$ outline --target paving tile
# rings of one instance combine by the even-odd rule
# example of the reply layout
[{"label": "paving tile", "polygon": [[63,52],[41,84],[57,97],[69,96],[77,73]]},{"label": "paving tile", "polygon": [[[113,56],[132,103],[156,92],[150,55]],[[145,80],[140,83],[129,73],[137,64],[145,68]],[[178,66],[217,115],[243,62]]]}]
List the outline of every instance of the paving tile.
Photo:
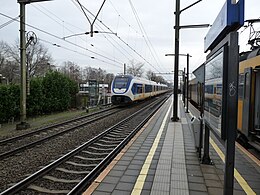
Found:
[{"label": "paving tile", "polygon": [[106,183],[117,184],[120,179],[120,177],[110,176],[106,176],[102,182]]},{"label": "paving tile", "polygon": [[131,169],[132,170],[126,170],[124,174],[125,175],[135,175],[133,176],[139,175],[140,171],[139,170],[135,170]]},{"label": "paving tile", "polygon": [[[133,160],[132,159],[131,164],[136,165],[143,165],[144,163],[144,161],[140,160]],[[130,162],[129,161],[129,163],[130,163]]]},{"label": "paving tile", "polygon": [[166,177],[162,175],[155,175],[154,180],[154,182],[165,183],[170,183],[170,177]]},{"label": "paving tile", "polygon": [[134,158],[129,156],[128,156],[124,155],[120,160],[126,161],[130,161]]},{"label": "paving tile", "polygon": [[173,195],[189,195],[189,190],[180,189],[176,189],[172,188],[170,191],[170,194]]},{"label": "paving tile", "polygon": [[164,191],[169,192],[170,190],[170,183],[164,183],[166,182],[162,183],[156,182],[154,180],[152,187],[152,192],[155,191]]},{"label": "paving tile", "polygon": [[151,191],[149,190],[142,190],[141,195],[150,195],[151,193]]},{"label": "paving tile", "polygon": [[205,183],[204,178],[205,177],[192,176],[188,176],[188,182],[197,183]]},{"label": "paving tile", "polygon": [[208,187],[208,191],[209,195],[219,195],[223,194],[223,188],[214,188],[210,187],[209,189]]},{"label": "paving tile", "polygon": [[153,182],[154,180],[154,175],[147,175],[145,181],[146,182]]},{"label": "paving tile", "polygon": [[148,181],[150,182],[146,181],[145,181],[143,188],[143,190],[151,190],[152,188],[153,182]]},{"label": "paving tile", "polygon": [[200,165],[199,161],[197,160],[192,160],[186,159],[186,162],[187,166],[190,165]]},{"label": "paving tile", "polygon": [[130,161],[126,161],[120,160],[117,162],[117,165],[125,165],[126,166],[130,164]]},{"label": "paving tile", "polygon": [[214,166],[208,165],[201,165],[201,169],[203,173],[212,173],[216,174],[216,168]]},{"label": "paving tile", "polygon": [[121,177],[124,173],[124,171],[115,170],[111,170],[108,175],[110,176],[114,176]]},{"label": "paving tile", "polygon": [[152,190],[150,194],[151,195],[170,195],[170,192],[168,191]]},{"label": "paving tile", "polygon": [[116,186],[115,190],[116,189],[119,190],[128,191],[132,191],[133,187],[134,187],[134,183],[124,182],[119,182]]},{"label": "paving tile", "polygon": [[156,170],[157,169],[152,169],[150,168],[147,174],[149,175],[153,175],[154,177]]},{"label": "paving tile", "polygon": [[201,171],[191,170],[187,170],[187,174],[190,176],[203,176],[202,172]]},{"label": "paving tile", "polygon": [[[189,195],[210,195],[206,192],[196,191],[190,190],[189,193]],[[221,195],[220,193],[219,195]]]},{"label": "paving tile", "polygon": [[114,166],[113,169],[113,170],[124,171],[128,168],[127,167],[126,165],[118,165],[118,164]]},{"label": "paving tile", "polygon": [[168,169],[157,169],[156,172],[156,176],[159,175],[157,176],[162,176],[170,178],[171,172],[170,174],[170,169],[166,170]]},{"label": "paving tile", "polygon": [[201,167],[198,165],[187,165],[186,168],[187,166],[187,170],[201,171]]},{"label": "paving tile", "polygon": [[127,175],[123,175],[120,179],[121,182],[124,182],[135,183],[137,179],[138,175],[134,176]]},{"label": "paving tile", "polygon": [[174,189],[183,189],[188,190],[188,182],[186,181],[171,181],[171,188]]},{"label": "paving tile", "polygon": [[208,179],[211,180],[219,180],[220,179],[216,174],[206,173],[204,174],[203,175],[204,177],[206,181]]},{"label": "paving tile", "polygon": [[141,164],[133,164],[129,165],[127,169],[131,169],[130,170],[132,169],[135,170],[139,170],[140,171],[141,170],[143,165]]},{"label": "paving tile", "polygon": [[145,160],[146,158],[146,156],[136,156],[132,159],[137,160]]},{"label": "paving tile", "polygon": [[223,188],[223,186],[221,182],[219,181],[221,180],[211,180],[205,179],[205,183],[207,187],[222,188]]},{"label": "paving tile", "polygon": [[234,195],[245,195],[247,194],[243,191],[235,190],[233,192]]},{"label": "paving tile", "polygon": [[204,192],[202,191],[207,192],[207,189],[205,184],[195,183],[189,183],[189,189],[195,191],[201,191]]},{"label": "paving tile", "polygon": [[111,195],[111,193],[100,191],[95,191],[91,194],[94,195]]},{"label": "paving tile", "polygon": [[115,190],[112,192],[112,195],[131,195],[131,191]]},{"label": "paving tile", "polygon": [[110,193],[115,189],[116,185],[116,184],[101,183],[100,184],[97,188],[97,191],[108,192]]}]

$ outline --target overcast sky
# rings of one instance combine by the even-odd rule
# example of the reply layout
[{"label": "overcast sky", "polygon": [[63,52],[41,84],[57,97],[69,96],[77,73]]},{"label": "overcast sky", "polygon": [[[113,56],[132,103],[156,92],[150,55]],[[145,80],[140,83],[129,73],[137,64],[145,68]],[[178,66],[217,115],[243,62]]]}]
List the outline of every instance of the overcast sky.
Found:
[{"label": "overcast sky", "polygon": [[[173,71],[174,57],[164,57],[168,53],[174,53],[174,22],[175,0],[107,0],[98,18],[101,21],[95,21],[94,30],[117,33],[117,35],[104,33],[94,34],[94,36],[84,35],[74,36],[63,39],[63,37],[90,31],[90,25],[87,19],[83,13],[79,8],[75,0],[54,0],[49,2],[34,3],[26,5],[26,23],[34,27],[27,26],[26,31],[34,31],[39,39],[48,49],[54,60],[54,65],[61,65],[62,62],[70,60],[82,67],[86,66],[99,67],[115,74],[123,72],[123,63],[129,64],[129,60],[134,60],[145,64],[144,69],[156,72],[168,72]],[[205,61],[204,46],[203,40],[209,29],[190,29],[180,31],[180,53],[188,53],[193,56],[190,60],[191,70],[193,70]],[[212,23],[226,0],[204,0],[181,14],[181,25]],[[7,16],[14,18],[19,16],[19,5],[16,0],[0,0],[1,4],[0,11],[0,25],[10,20]],[[14,44],[19,37],[19,22],[14,22],[0,29],[0,39],[10,44]],[[259,13],[260,7],[259,0],[245,0],[245,19],[254,19],[260,17]],[[95,15],[104,0],[79,0],[88,10],[86,13],[92,23],[93,19],[88,12],[89,11]],[[240,41],[241,51],[250,49],[246,44],[249,34],[249,28],[240,34]],[[181,9],[195,2],[195,0],[181,0]],[[186,57],[180,57],[180,70],[186,66]],[[170,76],[164,76],[165,78],[170,79]]]}]

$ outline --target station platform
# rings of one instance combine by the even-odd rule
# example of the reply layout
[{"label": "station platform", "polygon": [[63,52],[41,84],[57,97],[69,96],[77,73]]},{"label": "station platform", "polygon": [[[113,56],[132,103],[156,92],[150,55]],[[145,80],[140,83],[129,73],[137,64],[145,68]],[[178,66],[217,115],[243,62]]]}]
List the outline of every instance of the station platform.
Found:
[{"label": "station platform", "polygon": [[[89,187],[83,194],[106,195],[106,194],[121,195],[131,194],[136,195],[140,194],[165,195],[173,194],[174,195],[218,195],[223,194],[224,168],[223,155],[224,148],[212,134],[210,141],[210,156],[214,164],[210,165],[201,164],[198,158],[197,152],[195,148],[193,132],[190,127],[190,114],[185,113],[182,101],[179,101],[178,112],[180,119],[177,123],[170,120],[172,113],[172,99],[170,98],[162,107],[136,135],[131,141]],[[234,184],[234,195],[251,194],[260,194],[260,163],[258,159],[254,158],[241,149],[237,149],[236,154],[236,166]]]}]

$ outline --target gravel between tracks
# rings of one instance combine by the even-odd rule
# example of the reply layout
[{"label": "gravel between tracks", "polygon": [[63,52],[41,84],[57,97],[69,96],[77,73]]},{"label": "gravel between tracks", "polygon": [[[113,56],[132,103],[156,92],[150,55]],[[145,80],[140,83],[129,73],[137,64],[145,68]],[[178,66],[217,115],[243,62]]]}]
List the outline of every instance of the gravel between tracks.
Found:
[{"label": "gravel between tracks", "polygon": [[9,185],[19,181],[38,170],[69,151],[74,149],[100,133],[104,130],[110,127],[138,110],[148,104],[151,100],[146,102],[115,114],[92,124],[86,126],[75,131],[71,133],[60,136],[55,139],[53,139],[33,148],[29,149],[24,152],[20,153],[16,155],[0,161],[0,191],[2,191],[11,186]]}]

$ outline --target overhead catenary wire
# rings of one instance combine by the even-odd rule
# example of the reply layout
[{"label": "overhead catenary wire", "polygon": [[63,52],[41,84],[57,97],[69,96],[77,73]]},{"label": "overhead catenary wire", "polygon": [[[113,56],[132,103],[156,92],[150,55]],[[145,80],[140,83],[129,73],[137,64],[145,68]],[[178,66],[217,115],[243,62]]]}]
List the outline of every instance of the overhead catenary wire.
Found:
[{"label": "overhead catenary wire", "polygon": [[[113,34],[115,34],[116,37],[128,47],[143,60],[149,65],[155,69],[156,71],[160,72],[159,70],[146,59],[140,54],[132,47],[129,44],[116,34],[115,33],[115,32],[100,20],[97,17],[97,21],[98,21]],[[82,4],[82,8],[86,10],[87,12],[93,16],[95,15],[83,5]]]},{"label": "overhead catenary wire", "polygon": [[53,46],[57,46],[57,47],[70,51],[83,56],[86,57],[86,56],[92,59],[103,62],[103,63],[112,65],[113,66],[120,68],[122,68],[122,66],[117,65],[113,64],[110,62],[94,57],[93,59],[93,56],[88,55],[77,51],[61,45],[60,44],[56,44],[49,41],[42,39],[38,39],[41,40],[43,42],[44,42]]},{"label": "overhead catenary wire", "polygon": [[[114,39],[112,35],[108,34],[105,34],[101,33],[104,38],[117,50],[124,56],[129,60],[131,59],[125,55],[128,54],[130,57],[135,58],[124,48]],[[101,29],[102,31],[106,31],[105,30],[101,25],[97,23],[96,26],[99,31]],[[74,0],[71,0],[72,3],[80,10],[82,9],[80,8],[79,8],[78,4],[75,3]],[[115,44],[111,43],[113,42],[109,40],[106,35],[108,35],[110,38],[111,39],[118,45],[116,47]],[[90,16],[91,18],[91,16],[94,17],[94,14]],[[122,51],[123,49],[124,51],[124,52]],[[123,53],[126,52],[126,54]]]},{"label": "overhead catenary wire", "polygon": [[[76,44],[70,41],[64,39],[58,36],[46,31],[34,26],[27,23],[25,23],[25,25],[41,32],[57,39],[61,40],[70,44],[77,47],[87,51],[98,56],[106,59],[119,64],[123,64],[123,62],[120,62],[116,60],[110,58],[98,53],[93,51],[89,49]],[[20,22],[20,20],[13,18],[5,14],[1,13],[0,14],[1,15],[8,18],[13,19],[18,22]]]},{"label": "overhead catenary wire", "polygon": [[[46,12],[50,13],[48,14],[46,13],[40,9],[35,6],[32,7],[34,7],[39,11],[54,21],[58,24],[60,25],[69,31],[69,32],[74,33],[76,33],[72,31],[72,30],[66,27],[65,28],[63,23],[61,23],[49,15],[50,14],[51,14],[56,17],[56,18],[62,22],[64,22],[64,20],[63,20],[54,14],[52,12],[41,6],[41,8],[43,8]],[[79,38],[87,44],[88,44],[92,47],[93,47],[97,50],[107,55],[111,55],[101,49],[98,49],[100,48],[94,46],[93,44],[89,44],[86,40],[79,36],[78,36]],[[118,59],[114,57],[115,60],[119,60]],[[76,26],[69,24],[72,26],[76,27]],[[82,31],[84,30],[82,29],[81,29]],[[108,38],[107,40],[109,41]],[[80,29],[79,27],[78,29]]]},{"label": "overhead catenary wire", "polygon": [[[158,62],[154,55],[155,53],[156,57],[159,59],[157,54],[145,30],[140,19],[136,10],[131,0],[129,0],[129,5],[130,3],[131,8],[136,19],[138,25],[140,29],[143,34],[143,37],[147,46],[148,47],[151,54],[158,66],[158,67],[162,68],[161,67]],[[154,53],[153,55],[153,51]]]},{"label": "overhead catenary wire", "polygon": [[118,15],[122,20],[123,21],[131,28],[135,31],[133,32],[135,32],[140,35],[142,34],[137,30],[134,28],[133,27],[131,24],[129,24],[125,18],[121,16],[121,15],[114,5],[111,0],[109,1],[112,7],[117,13]]},{"label": "overhead catenary wire", "polygon": [[13,18],[6,22],[0,25],[0,29],[1,29],[8,25],[12,23],[17,19],[20,17],[18,16],[15,18]]}]

